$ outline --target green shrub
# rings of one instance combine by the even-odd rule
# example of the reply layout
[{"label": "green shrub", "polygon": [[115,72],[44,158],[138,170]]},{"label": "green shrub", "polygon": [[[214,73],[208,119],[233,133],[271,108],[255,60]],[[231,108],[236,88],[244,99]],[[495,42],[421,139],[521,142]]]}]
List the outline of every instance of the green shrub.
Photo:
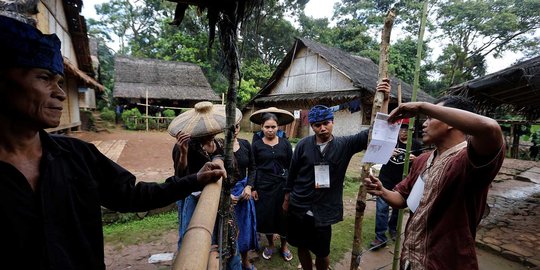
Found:
[{"label": "green shrub", "polygon": [[[142,115],[138,109],[134,108],[130,110],[125,110],[122,114],[122,119],[125,124],[127,128],[127,129],[132,130],[140,129],[141,124],[137,125],[137,120],[138,120],[142,119]],[[146,125],[142,125],[144,130],[145,126]]]},{"label": "green shrub", "polygon": [[163,111],[163,116],[166,117],[175,117],[176,115],[175,116],[175,111],[171,109],[167,109]]},{"label": "green shrub", "polygon": [[292,144],[296,144],[303,138],[299,138],[295,137],[293,138],[288,138],[289,142]]},{"label": "green shrub", "polygon": [[101,110],[101,114],[100,116],[102,120],[109,122],[114,123],[116,119],[116,115],[114,111],[106,107],[105,107]]}]

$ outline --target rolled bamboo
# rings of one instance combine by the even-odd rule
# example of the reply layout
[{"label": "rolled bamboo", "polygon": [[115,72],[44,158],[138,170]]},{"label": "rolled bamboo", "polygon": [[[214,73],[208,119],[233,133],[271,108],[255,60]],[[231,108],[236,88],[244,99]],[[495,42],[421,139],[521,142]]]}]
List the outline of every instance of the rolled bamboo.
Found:
[{"label": "rolled bamboo", "polygon": [[183,238],[181,248],[173,264],[173,270],[206,270],[209,256],[212,234],[216,219],[220,195],[221,191],[222,179],[215,183],[209,184],[205,186],[201,194],[193,215]]}]

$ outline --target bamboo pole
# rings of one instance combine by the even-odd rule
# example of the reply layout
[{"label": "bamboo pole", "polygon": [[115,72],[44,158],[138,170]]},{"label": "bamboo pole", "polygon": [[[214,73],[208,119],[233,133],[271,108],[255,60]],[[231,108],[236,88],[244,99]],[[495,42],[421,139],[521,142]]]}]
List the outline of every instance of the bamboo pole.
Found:
[{"label": "bamboo pole", "polygon": [[[419,83],[420,65],[422,57],[423,45],[423,39],[424,35],[427,16],[428,5],[428,1],[425,0],[423,4],[422,14],[420,27],[418,36],[417,47],[417,53],[415,65],[415,72],[412,96],[411,97],[411,102],[415,102],[417,98],[417,92],[419,88]],[[403,219],[403,214],[404,210],[400,209],[398,213],[397,232],[394,249],[394,255],[392,269],[397,270],[399,267],[399,262],[401,247],[401,234]],[[409,158],[411,150],[413,133],[415,124],[415,118],[410,118],[406,148],[405,160],[403,172],[403,179],[408,174],[409,168]]]},{"label": "bamboo pole", "polygon": [[[356,208],[355,223],[353,243],[350,268],[352,270],[356,270],[360,264],[362,245],[362,225],[366,203],[366,191],[362,183],[358,193],[356,203]],[[378,83],[382,82],[382,79],[388,78],[388,53],[390,42],[391,30],[396,16],[395,9],[390,9],[387,14],[381,36],[380,54],[378,78]],[[384,93],[375,90],[371,116],[371,126],[372,126],[377,112],[380,112],[384,101]],[[369,170],[373,163],[364,163],[362,167],[361,180],[369,176]],[[368,137],[368,145],[371,140],[372,130],[370,129]]]},{"label": "bamboo pole", "polygon": [[148,104],[148,90],[146,90],[145,95],[146,106],[145,108],[146,120],[145,118],[146,128],[146,132],[150,131],[149,130],[149,126],[148,113],[149,102]]},{"label": "bamboo pole", "polygon": [[182,241],[182,245],[178,255],[175,259],[173,265],[173,270],[206,270],[208,261],[212,235],[217,214],[222,183],[221,179],[215,183],[212,183],[205,186],[202,192]]}]

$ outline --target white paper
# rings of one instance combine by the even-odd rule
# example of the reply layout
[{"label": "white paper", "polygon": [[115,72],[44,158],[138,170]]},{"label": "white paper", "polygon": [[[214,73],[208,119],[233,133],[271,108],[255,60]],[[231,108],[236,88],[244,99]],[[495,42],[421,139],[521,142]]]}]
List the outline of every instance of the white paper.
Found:
[{"label": "white paper", "polygon": [[293,114],[295,119],[300,119],[301,111],[302,110],[294,110],[294,114]]},{"label": "white paper", "polygon": [[423,195],[424,187],[424,182],[421,176],[419,176],[412,189],[407,199],[407,204],[409,209],[414,213],[418,207]]},{"label": "white paper", "polygon": [[362,160],[363,163],[372,162],[370,163],[386,164],[392,155],[396,144],[399,133],[400,127],[400,123],[390,124],[387,120],[389,114],[377,113],[373,126],[372,137],[370,144],[369,144]]}]

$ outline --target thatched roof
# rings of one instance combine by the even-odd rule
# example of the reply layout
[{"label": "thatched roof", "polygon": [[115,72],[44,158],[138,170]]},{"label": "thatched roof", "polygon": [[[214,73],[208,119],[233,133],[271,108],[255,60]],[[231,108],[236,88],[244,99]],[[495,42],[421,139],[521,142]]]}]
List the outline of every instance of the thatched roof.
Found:
[{"label": "thatched roof", "polygon": [[68,1],[62,1],[65,13],[71,40],[76,53],[78,68],[92,77],[95,75],[92,64],[88,38],[86,21],[84,17],[80,15],[82,9],[83,1],[81,0],[72,0]]},{"label": "thatched roof", "polygon": [[152,99],[184,100],[195,101],[220,101],[219,96],[214,92],[203,73],[201,69],[198,65],[189,63],[137,58],[123,56],[115,58],[115,78],[114,97],[119,98],[144,98],[148,90],[148,97]]},{"label": "thatched roof", "polygon": [[[369,59],[363,57],[352,55],[340,49],[328,46],[303,38],[297,38],[293,47],[278,66],[267,83],[249,103],[265,102],[310,100],[320,98],[326,98],[330,99],[337,98],[350,98],[359,97],[363,91],[367,91],[369,95],[373,95],[378,79],[378,65]],[[326,60],[332,67],[341,72],[346,76],[351,79],[354,89],[346,91],[327,91],[323,93],[313,93],[273,95],[269,96],[268,94],[292,62],[293,58],[299,50],[305,47]],[[410,101],[412,94],[412,86],[392,76],[391,81],[393,91],[391,96],[395,99],[399,81],[402,85],[402,98],[404,102]],[[417,93],[417,100],[430,102],[435,101],[433,97],[423,91],[419,90]]]},{"label": "thatched roof", "polygon": [[447,94],[460,95],[471,98],[481,110],[494,112],[497,109],[502,109],[507,112],[520,114],[532,120],[540,118],[540,56],[538,56],[494,73],[451,87],[447,90]]}]

